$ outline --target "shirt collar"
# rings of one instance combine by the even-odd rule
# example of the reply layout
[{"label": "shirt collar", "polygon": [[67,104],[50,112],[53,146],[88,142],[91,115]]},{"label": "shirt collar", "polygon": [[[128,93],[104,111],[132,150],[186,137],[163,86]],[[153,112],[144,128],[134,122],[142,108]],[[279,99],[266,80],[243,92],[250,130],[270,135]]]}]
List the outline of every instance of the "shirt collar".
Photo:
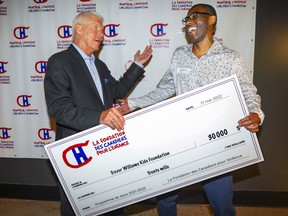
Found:
[{"label": "shirt collar", "polygon": [[[217,38],[213,38],[214,41],[212,45],[206,54],[203,56],[201,58],[205,56],[209,56],[219,52],[219,50],[221,50],[222,45],[218,39]],[[193,43],[189,44],[188,43],[188,47],[191,51],[193,47]],[[191,52],[194,57],[197,58],[192,52]]]},{"label": "shirt collar", "polygon": [[93,60],[94,62],[95,58],[94,54],[93,53],[90,57],[85,54],[75,43],[72,43],[72,44],[76,49],[84,60]]},{"label": "shirt collar", "polygon": [[212,54],[219,53],[219,49],[220,50],[222,45],[221,45],[220,41],[216,38],[213,38],[214,41],[207,54],[208,55]]}]

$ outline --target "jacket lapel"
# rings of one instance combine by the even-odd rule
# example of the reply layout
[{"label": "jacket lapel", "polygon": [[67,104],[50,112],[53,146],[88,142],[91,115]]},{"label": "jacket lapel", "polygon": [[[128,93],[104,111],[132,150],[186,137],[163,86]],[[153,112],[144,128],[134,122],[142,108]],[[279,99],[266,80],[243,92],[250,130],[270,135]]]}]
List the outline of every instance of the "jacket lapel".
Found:
[{"label": "jacket lapel", "polygon": [[[72,44],[71,44],[68,49],[70,49],[73,55],[77,60],[80,64],[81,68],[83,72],[83,75],[87,77],[87,81],[88,83],[91,87],[97,96],[97,100],[98,99],[100,103],[104,105],[102,101],[98,91],[91,74],[88,67],[87,66],[84,59],[82,57]],[[102,87],[103,90],[103,85],[102,78],[99,73],[99,75]],[[95,65],[95,62],[94,63]]]},{"label": "jacket lapel", "polygon": [[95,59],[94,63],[97,69],[99,76],[101,84],[103,95],[103,100],[105,105],[106,101],[106,97],[105,84],[105,77],[103,73],[101,73],[102,71],[101,67],[97,64],[97,60],[96,62],[97,57],[95,57]]}]

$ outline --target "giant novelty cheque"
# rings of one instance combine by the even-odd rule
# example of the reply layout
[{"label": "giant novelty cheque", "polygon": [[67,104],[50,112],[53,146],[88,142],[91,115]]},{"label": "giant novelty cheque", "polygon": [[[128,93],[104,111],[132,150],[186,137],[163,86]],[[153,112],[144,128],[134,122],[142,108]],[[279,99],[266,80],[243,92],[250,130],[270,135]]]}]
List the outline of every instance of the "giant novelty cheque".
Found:
[{"label": "giant novelty cheque", "polygon": [[107,212],[177,189],[229,172],[263,161],[263,158],[256,135],[243,128],[238,127],[237,121],[249,114],[236,76],[232,76],[132,113],[125,116],[126,122],[124,131],[113,130],[106,126],[100,125],[55,142],[44,147],[76,215],[97,215]]}]

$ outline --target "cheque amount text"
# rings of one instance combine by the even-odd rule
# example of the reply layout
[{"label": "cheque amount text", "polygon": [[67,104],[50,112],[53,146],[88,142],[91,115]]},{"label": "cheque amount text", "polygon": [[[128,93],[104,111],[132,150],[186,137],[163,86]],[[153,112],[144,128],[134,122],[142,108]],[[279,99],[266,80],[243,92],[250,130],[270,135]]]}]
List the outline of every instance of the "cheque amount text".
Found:
[{"label": "cheque amount text", "polygon": [[228,130],[226,129],[224,129],[210,134],[208,136],[209,141],[212,140],[222,137],[228,135]]}]

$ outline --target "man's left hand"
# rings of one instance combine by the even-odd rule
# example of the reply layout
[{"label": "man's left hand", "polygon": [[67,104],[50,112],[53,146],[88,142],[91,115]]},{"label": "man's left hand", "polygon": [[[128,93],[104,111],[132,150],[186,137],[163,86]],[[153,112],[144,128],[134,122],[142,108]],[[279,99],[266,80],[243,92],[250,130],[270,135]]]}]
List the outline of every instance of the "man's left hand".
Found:
[{"label": "man's left hand", "polygon": [[259,126],[261,122],[261,119],[260,119],[258,114],[256,113],[250,113],[249,115],[245,117],[238,121],[239,126],[244,127],[251,132],[258,132],[259,130]]},{"label": "man's left hand", "polygon": [[151,46],[146,46],[144,51],[141,54],[139,49],[138,51],[137,51],[134,56],[134,60],[142,64],[143,65],[149,60],[152,54],[153,50],[152,51],[152,46],[150,45]]}]

